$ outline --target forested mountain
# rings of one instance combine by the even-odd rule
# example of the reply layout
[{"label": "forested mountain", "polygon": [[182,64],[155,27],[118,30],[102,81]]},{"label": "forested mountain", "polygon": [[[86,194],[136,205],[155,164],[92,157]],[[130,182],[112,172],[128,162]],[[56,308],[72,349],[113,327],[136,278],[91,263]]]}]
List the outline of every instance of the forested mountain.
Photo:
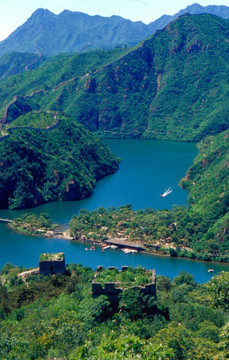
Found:
[{"label": "forested mountain", "polygon": [[[30,128],[20,128],[11,131],[9,135],[0,144],[0,156],[1,160],[0,169],[0,208],[19,209],[33,207],[45,202],[56,200],[78,200],[86,197],[92,194],[96,181],[104,176],[115,172],[118,168],[118,164],[119,160],[94,136],[82,126],[73,122],[70,119],[58,118],[53,114],[44,114],[41,116],[39,129],[37,130],[39,114],[34,115],[36,124],[33,129],[30,116]],[[53,126],[42,128],[42,122],[46,124],[51,118],[53,122]]]},{"label": "forested mountain", "polygon": [[86,14],[78,12],[73,12],[66,10],[57,16],[46,9],[38,9],[32,15],[25,24],[14,31],[7,39],[0,43],[0,56],[13,50],[23,52],[33,52],[45,55],[52,56],[64,52],[80,52],[93,49],[105,49],[127,44],[129,46],[137,43],[152,33],[147,30],[147,25],[140,22],[135,23],[117,16],[113,16],[109,18],[98,16],[90,16]]},{"label": "forested mountain", "polygon": [[0,58],[0,80],[1,80],[8,77],[22,72],[34,69],[40,65],[45,59],[45,58],[36,54],[32,53],[27,53],[11,52],[13,53],[8,53]]},{"label": "forested mountain", "polygon": [[84,125],[90,130],[107,137],[128,137],[193,141],[197,141],[209,134],[215,134],[228,128],[229,120],[228,112],[229,102],[228,92],[229,56],[229,45],[228,41],[229,21],[216,16],[204,14],[183,16],[173,22],[150,38],[131,49],[122,48],[109,51],[99,51],[75,55],[62,55],[49,59],[37,69],[2,81],[0,97],[2,123],[7,123],[11,122],[24,113],[32,110],[46,110],[57,111],[71,117]]},{"label": "forested mountain", "polygon": [[169,22],[186,13],[194,14],[207,13],[213,14],[225,18],[229,19],[229,7],[223,6],[209,6],[203,7],[197,4],[193,4],[185,9],[181,10],[173,16],[165,15],[147,25],[139,21],[135,22],[116,16],[109,17],[93,16],[78,12],[64,11],[60,14],[56,15],[45,9],[37,9],[26,22],[18,28],[6,39],[0,43],[0,56],[12,51],[25,52],[29,52],[51,56],[64,52],[80,52],[93,49],[104,49],[113,48],[116,46],[132,46],[153,34],[156,30],[161,29],[166,26]]}]

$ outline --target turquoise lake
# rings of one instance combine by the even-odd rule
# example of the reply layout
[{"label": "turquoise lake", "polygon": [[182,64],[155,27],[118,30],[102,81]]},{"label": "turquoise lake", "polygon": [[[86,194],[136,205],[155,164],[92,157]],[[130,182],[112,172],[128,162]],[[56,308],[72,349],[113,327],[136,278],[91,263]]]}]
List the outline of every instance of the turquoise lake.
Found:
[{"label": "turquoise lake", "polygon": [[[73,214],[77,214],[82,207],[92,211],[100,206],[105,208],[127,204],[132,204],[134,210],[149,208],[158,209],[171,208],[175,205],[187,205],[188,193],[179,187],[179,181],[185,174],[197,153],[196,144],[184,143],[138,140],[105,140],[113,153],[122,158],[119,170],[114,174],[106,177],[98,182],[92,196],[86,199],[75,202],[52,202],[27,211],[37,213],[48,212],[54,222],[66,227]],[[100,247],[96,247],[96,251],[85,251],[85,244],[78,243],[60,239],[48,239],[23,235],[13,232],[4,224],[0,222],[0,268],[8,262],[18,266],[37,267],[40,253],[47,252],[57,252],[61,251],[65,253],[66,263],[78,263],[95,268],[99,265],[121,267],[122,265],[143,266],[148,269],[156,269],[156,273],[172,278],[184,270],[193,274],[197,282],[207,282],[213,274],[208,273],[208,268],[213,268],[215,273],[224,270],[229,270],[229,264],[207,263],[189,260],[156,256],[141,253],[133,254],[125,254],[119,250],[106,250],[103,254]],[[0,210],[0,218],[15,218],[25,211]],[[173,191],[165,198],[159,197],[170,185]]]}]

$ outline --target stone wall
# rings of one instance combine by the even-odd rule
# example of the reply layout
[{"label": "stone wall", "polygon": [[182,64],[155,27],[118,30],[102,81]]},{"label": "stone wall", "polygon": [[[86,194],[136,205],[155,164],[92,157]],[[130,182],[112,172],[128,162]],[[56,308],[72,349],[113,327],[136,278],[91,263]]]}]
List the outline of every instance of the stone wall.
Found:
[{"label": "stone wall", "polygon": [[54,260],[40,260],[39,263],[39,273],[42,275],[55,274],[59,273],[61,274],[65,274],[65,258],[63,255],[63,258]]},{"label": "stone wall", "polygon": [[[104,288],[100,283],[96,281],[96,277],[95,275],[95,279],[92,283],[92,297],[95,298],[101,295],[107,295],[111,303],[114,307],[118,307],[120,294],[127,289],[126,289],[122,289],[117,283],[113,282],[105,283]],[[152,270],[152,282],[143,286],[135,286],[128,288],[129,289],[140,290],[140,292],[144,295],[149,295],[155,298],[156,301],[156,277],[155,270]],[[126,271],[128,267],[122,267],[122,271]],[[101,270],[101,266],[100,269],[98,270]]]}]

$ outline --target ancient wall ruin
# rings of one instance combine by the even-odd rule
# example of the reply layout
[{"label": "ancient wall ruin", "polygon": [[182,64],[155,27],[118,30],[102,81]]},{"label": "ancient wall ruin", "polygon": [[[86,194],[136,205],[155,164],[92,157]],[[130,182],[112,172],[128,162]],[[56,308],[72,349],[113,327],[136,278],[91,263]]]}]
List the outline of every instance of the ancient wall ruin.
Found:
[{"label": "ancient wall ruin", "polygon": [[[113,306],[118,306],[120,294],[127,289],[122,289],[118,283],[112,282],[105,283],[103,287],[100,283],[96,281],[96,276],[95,274],[95,278],[92,284],[92,297],[95,298],[101,295],[106,295],[109,299]],[[155,298],[156,301],[156,277],[155,270],[151,270],[152,274],[152,282],[143,286],[135,286],[127,288],[137,290],[144,295],[149,295]],[[126,271],[128,267],[124,266],[121,271]],[[97,270],[100,271],[102,267],[101,267]],[[113,266],[112,268],[109,269],[113,269]]]},{"label": "ancient wall ruin", "polygon": [[39,261],[39,272],[41,275],[56,274],[61,273],[59,274],[64,274],[65,272],[65,257],[63,253],[58,253],[60,254],[42,254]]}]

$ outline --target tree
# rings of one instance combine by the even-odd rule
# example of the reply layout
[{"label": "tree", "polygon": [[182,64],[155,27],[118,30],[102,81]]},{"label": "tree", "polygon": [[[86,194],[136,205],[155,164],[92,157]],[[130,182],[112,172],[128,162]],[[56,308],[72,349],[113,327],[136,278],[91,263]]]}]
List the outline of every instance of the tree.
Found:
[{"label": "tree", "polygon": [[167,292],[171,290],[172,288],[172,283],[170,279],[162,275],[158,275],[157,278],[157,290],[161,291],[165,291]]},{"label": "tree", "polygon": [[207,287],[212,299],[212,306],[215,308],[220,308],[224,310],[229,310],[229,272],[223,271],[218,275],[214,276],[208,284]]},{"label": "tree", "polygon": [[174,353],[172,349],[167,346],[155,344],[139,338],[138,336],[132,335],[122,335],[117,338],[117,334],[113,334],[110,336],[104,335],[101,340],[101,343],[95,348],[90,340],[85,345],[78,348],[75,353],[71,358],[72,360],[89,359],[112,360],[120,360],[124,359],[133,360],[137,359],[142,360],[163,360],[175,360]]},{"label": "tree", "polygon": [[195,286],[197,285],[195,281],[194,282],[194,278],[193,275],[190,274],[185,271],[181,271],[174,279],[174,284],[178,286],[183,285],[181,284],[186,284],[190,285]]},{"label": "tree", "polygon": [[95,299],[91,298],[86,298],[81,302],[80,307],[80,316],[84,322],[86,326],[90,328],[91,327],[105,321],[111,316],[112,312],[111,308],[110,303],[107,296],[103,295],[102,295]]},{"label": "tree", "polygon": [[143,317],[145,315],[151,315],[155,314],[156,310],[156,305],[154,297],[153,297],[149,295],[145,295],[138,289],[131,288],[124,291],[121,298],[120,306],[121,310],[125,315],[126,317],[131,319],[132,320],[136,320]]}]

